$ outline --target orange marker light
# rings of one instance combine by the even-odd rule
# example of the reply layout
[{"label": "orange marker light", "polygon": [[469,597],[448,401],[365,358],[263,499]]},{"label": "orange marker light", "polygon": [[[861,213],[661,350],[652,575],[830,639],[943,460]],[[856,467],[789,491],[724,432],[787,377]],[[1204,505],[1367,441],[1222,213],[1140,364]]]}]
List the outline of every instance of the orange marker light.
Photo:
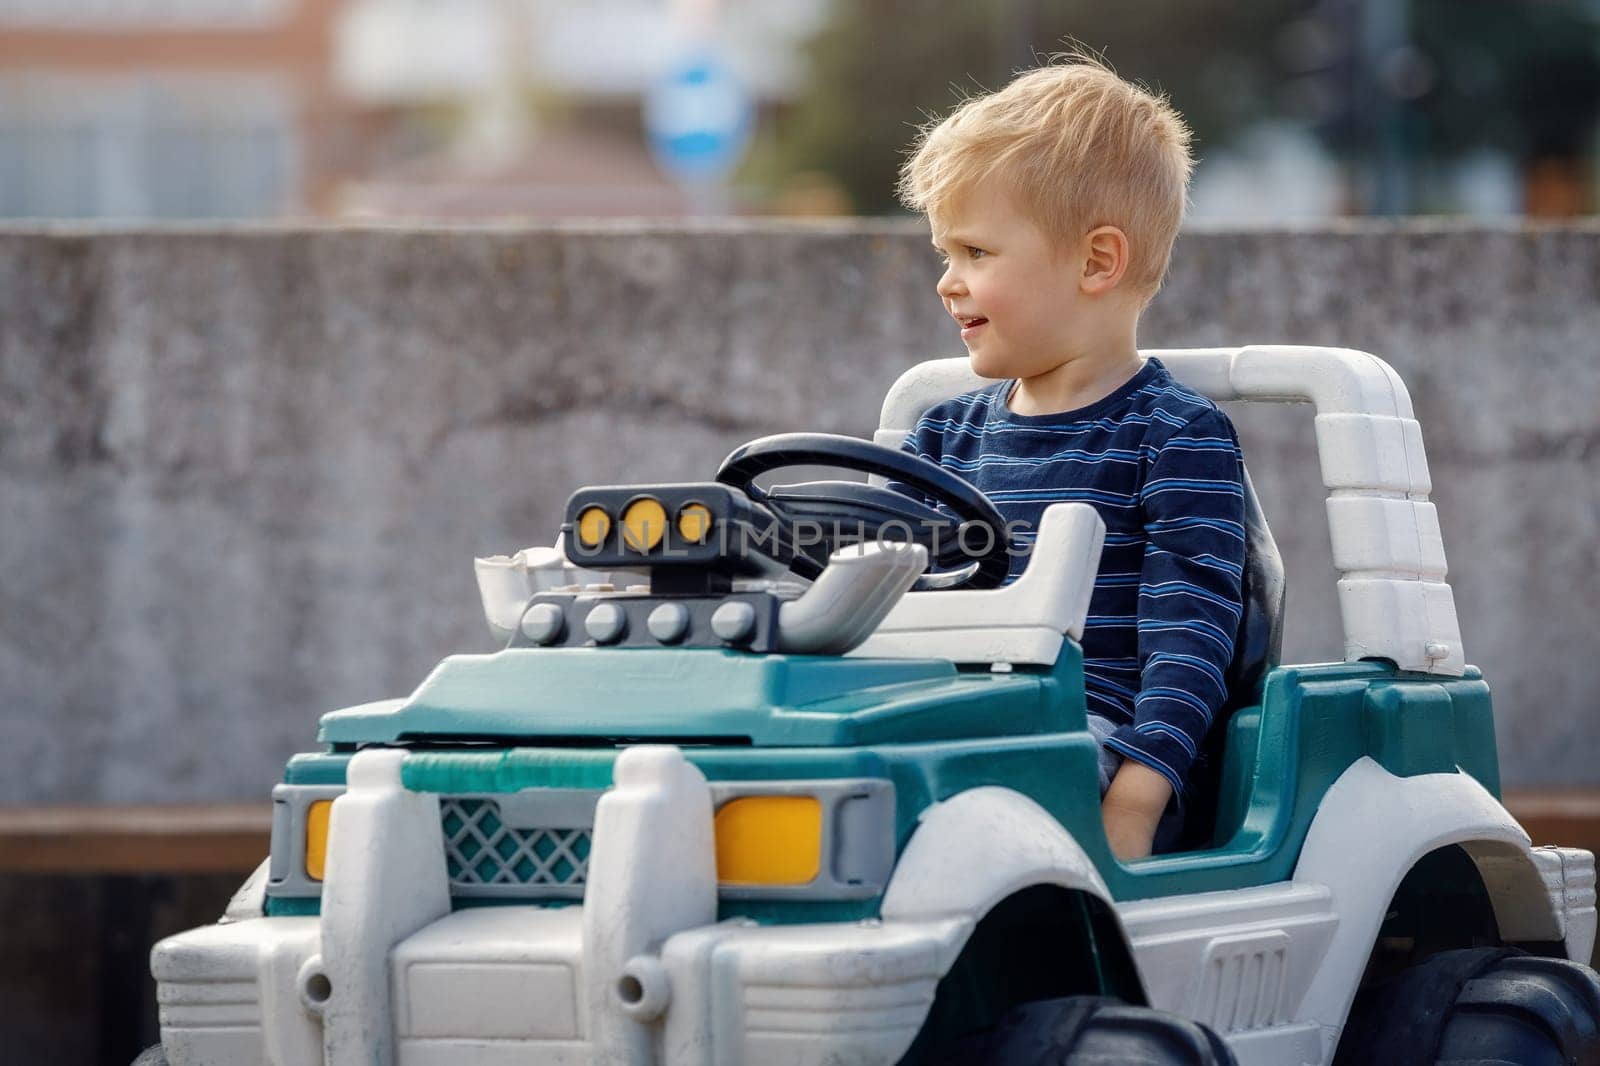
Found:
[{"label": "orange marker light", "polygon": [[333,800],[319,800],[309,805],[306,812],[305,869],[308,878],[319,882],[324,879],[329,822]]},{"label": "orange marker light", "polygon": [[751,796],[730,800],[717,811],[714,818],[715,847],[719,882],[730,884],[799,885],[811,883],[820,873],[822,822],[821,802],[810,796]]}]

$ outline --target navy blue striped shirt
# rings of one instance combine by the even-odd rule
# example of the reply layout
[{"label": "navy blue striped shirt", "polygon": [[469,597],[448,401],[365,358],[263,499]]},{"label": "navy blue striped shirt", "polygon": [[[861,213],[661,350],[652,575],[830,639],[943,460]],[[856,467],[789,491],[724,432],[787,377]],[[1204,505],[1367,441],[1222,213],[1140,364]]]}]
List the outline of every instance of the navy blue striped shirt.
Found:
[{"label": "navy blue striped shirt", "polygon": [[1006,520],[1019,553],[1012,558],[1011,580],[1025,567],[1044,507],[1057,502],[1091,502],[1106,523],[1106,537],[1083,638],[1087,709],[1120,724],[1105,745],[1164,774],[1180,798],[1198,748],[1226,694],[1225,678],[1241,613],[1241,582],[1245,548],[1242,458],[1234,427],[1212,402],[1175,381],[1157,359],[1150,359],[1132,379],[1108,397],[1083,409],[1038,416],[1017,415],[1008,410],[1009,381],[938,404],[925,414],[902,446],[963,476],[986,494]]}]

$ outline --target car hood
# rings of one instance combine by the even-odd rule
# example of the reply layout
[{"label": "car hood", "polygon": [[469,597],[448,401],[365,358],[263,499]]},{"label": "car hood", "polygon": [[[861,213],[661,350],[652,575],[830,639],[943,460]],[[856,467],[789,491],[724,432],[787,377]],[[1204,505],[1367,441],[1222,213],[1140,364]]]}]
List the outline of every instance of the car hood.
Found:
[{"label": "car hood", "polygon": [[[655,739],[674,742],[771,746],[842,746],[1054,732],[1081,726],[1081,666],[1076,647],[1068,642],[1054,671],[960,671],[948,661],[760,655],[714,650],[601,649],[597,648],[510,649],[491,655],[462,655],[445,659],[409,698],[338,710],[323,717],[318,739],[333,744],[417,741],[626,742]],[[1061,697],[1063,670],[1077,674],[1076,701]],[[1076,703],[1077,717],[1062,705]]]}]

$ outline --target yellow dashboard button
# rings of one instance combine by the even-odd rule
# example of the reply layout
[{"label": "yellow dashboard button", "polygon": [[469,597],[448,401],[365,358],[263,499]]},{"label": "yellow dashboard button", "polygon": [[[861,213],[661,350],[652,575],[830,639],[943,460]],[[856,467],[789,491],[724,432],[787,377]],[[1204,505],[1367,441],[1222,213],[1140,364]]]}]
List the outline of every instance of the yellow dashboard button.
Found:
[{"label": "yellow dashboard button", "polygon": [[680,537],[685,541],[696,544],[703,543],[709,535],[713,519],[712,513],[704,504],[691,503],[681,508],[677,516],[677,530]]},{"label": "yellow dashboard button", "polygon": [[602,507],[596,505],[585,508],[577,518],[577,534],[579,542],[584,548],[593,549],[601,547],[609,534],[611,526],[611,518]]},{"label": "yellow dashboard button", "polygon": [[663,505],[653,497],[641,497],[628,504],[622,515],[622,534],[624,542],[629,548],[641,553],[649,552],[661,542],[666,530],[667,516]]}]

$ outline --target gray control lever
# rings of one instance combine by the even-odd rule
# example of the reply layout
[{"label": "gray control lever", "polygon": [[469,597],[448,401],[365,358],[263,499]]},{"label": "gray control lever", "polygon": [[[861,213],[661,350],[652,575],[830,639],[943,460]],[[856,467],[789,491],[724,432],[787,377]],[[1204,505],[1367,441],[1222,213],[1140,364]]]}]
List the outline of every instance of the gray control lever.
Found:
[{"label": "gray control lever", "polygon": [[827,566],[802,596],[781,605],[778,618],[778,651],[794,654],[842,655],[859,645],[873,632],[928,565],[928,552],[922,545],[878,542],[840,549],[831,555]]}]

